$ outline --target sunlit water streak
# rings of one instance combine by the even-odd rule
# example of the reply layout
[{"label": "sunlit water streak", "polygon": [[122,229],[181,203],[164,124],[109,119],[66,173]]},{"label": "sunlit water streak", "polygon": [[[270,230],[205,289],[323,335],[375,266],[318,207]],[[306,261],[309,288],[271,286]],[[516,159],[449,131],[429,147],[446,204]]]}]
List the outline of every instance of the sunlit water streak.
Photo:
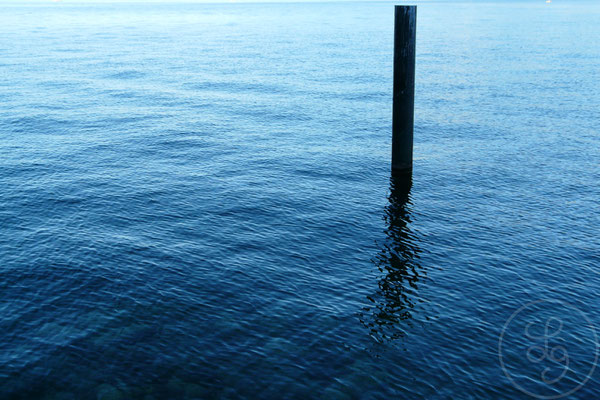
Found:
[{"label": "sunlit water streak", "polygon": [[[419,3],[414,177],[411,185],[389,179],[393,10],[392,3],[262,4],[97,4],[53,3],[0,5],[0,355],[0,398],[135,399],[238,397],[281,398],[520,398],[524,396],[505,375],[499,362],[499,337],[513,312],[538,298],[569,302],[597,325],[600,206],[599,169],[600,48],[596,45],[600,10],[596,2],[553,2],[429,3]],[[535,374],[524,339],[511,330],[507,333],[509,373]],[[567,341],[574,372],[590,364],[585,341]],[[543,396],[563,392],[578,376],[569,373],[559,385],[544,388]],[[600,387],[594,376],[575,395],[591,399]],[[543,309],[539,318],[574,319],[557,308]],[[588,327],[571,323],[569,333],[590,336]],[[532,379],[527,390],[541,389]]]}]

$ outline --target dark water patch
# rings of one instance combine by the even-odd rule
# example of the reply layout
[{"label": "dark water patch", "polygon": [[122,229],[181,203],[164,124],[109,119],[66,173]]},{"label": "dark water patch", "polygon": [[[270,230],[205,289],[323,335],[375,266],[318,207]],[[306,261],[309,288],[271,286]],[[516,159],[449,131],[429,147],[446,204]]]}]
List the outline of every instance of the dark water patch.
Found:
[{"label": "dark water patch", "polygon": [[66,111],[71,109],[72,108],[68,105],[58,103],[60,104],[42,104],[37,106],[37,108],[41,110],[58,111]]},{"label": "dark water patch", "polygon": [[54,89],[79,90],[83,89],[84,85],[82,82],[73,81],[57,80],[46,80],[39,83],[41,87]]},{"label": "dark water patch", "polygon": [[131,99],[142,98],[143,96],[138,92],[123,90],[112,90],[104,92],[105,93],[112,97],[119,99]]},{"label": "dark water patch", "polygon": [[213,104],[206,102],[208,103],[200,103],[194,102],[196,103],[190,104],[187,106],[194,109],[209,109],[214,106],[213,105]]},{"label": "dark water patch", "polygon": [[313,118],[311,116],[299,110],[292,111],[282,110],[276,107],[264,106],[258,106],[244,106],[236,108],[236,114],[242,115],[254,119],[261,121],[271,121],[275,122],[290,121],[309,121]]},{"label": "dark water patch", "polygon": [[59,53],[84,53],[88,51],[89,50],[78,48],[58,48],[53,50],[56,52]]},{"label": "dark water patch", "polygon": [[283,86],[264,83],[239,82],[233,81],[229,82],[217,81],[207,81],[205,82],[185,84],[185,88],[198,91],[210,91],[231,93],[248,92],[270,94],[279,94],[284,93],[288,90]]},{"label": "dark water patch", "polygon": [[158,149],[162,149],[165,151],[189,150],[192,149],[196,150],[198,149],[210,147],[215,147],[215,144],[208,142],[206,139],[200,138],[187,137],[189,138],[169,139],[165,139],[156,142],[152,145]]},{"label": "dark water patch", "polygon": [[121,116],[105,117],[96,120],[87,125],[88,128],[95,128],[106,127],[112,130],[119,130],[122,126],[131,124],[154,121],[166,118],[169,118],[169,115],[161,114],[143,114],[141,115]]},{"label": "dark water patch", "polygon": [[142,78],[147,75],[144,72],[136,70],[125,70],[127,71],[122,71],[110,74],[105,76],[105,78],[112,79],[123,80],[138,79]]},{"label": "dark water patch", "polygon": [[325,165],[321,168],[297,167],[293,169],[293,174],[300,177],[319,180],[344,181],[359,181],[365,177],[351,165],[341,162],[340,165],[330,165],[332,164]]},{"label": "dark water patch", "polygon": [[90,36],[93,37],[97,38],[102,39],[114,38],[118,36],[113,33],[103,32],[97,32],[93,33],[90,33]]},{"label": "dark water patch", "polygon": [[0,131],[5,130],[5,132],[22,133],[26,133],[38,135],[48,135],[63,134],[69,132],[72,127],[71,121],[58,119],[39,115],[39,116],[22,117],[5,120]]},{"label": "dark water patch", "polygon": [[357,92],[348,93],[341,97],[344,99],[351,101],[380,101],[384,99],[389,97],[389,93],[377,92],[372,92],[362,93],[357,91]]}]

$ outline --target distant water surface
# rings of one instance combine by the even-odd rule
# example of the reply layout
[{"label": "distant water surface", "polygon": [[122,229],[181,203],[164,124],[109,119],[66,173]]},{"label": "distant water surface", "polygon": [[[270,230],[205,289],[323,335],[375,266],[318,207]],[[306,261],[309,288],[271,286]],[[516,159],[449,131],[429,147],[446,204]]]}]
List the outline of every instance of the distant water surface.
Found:
[{"label": "distant water surface", "polygon": [[[557,1],[425,2],[418,4],[417,81],[414,176],[412,184],[389,180],[393,25],[393,3],[185,4],[2,3],[0,12],[0,399],[348,398],[467,399],[527,398],[526,393],[550,397],[575,391],[570,398],[595,398],[599,390],[594,331],[599,330],[600,231],[600,59],[598,2]],[[548,362],[551,373],[540,381]]]}]

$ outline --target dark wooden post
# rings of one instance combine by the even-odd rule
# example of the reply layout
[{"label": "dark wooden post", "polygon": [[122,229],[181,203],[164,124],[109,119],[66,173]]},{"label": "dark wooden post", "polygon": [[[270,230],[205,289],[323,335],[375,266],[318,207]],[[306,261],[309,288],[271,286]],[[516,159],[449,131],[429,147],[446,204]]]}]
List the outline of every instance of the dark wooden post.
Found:
[{"label": "dark wooden post", "polygon": [[414,104],[415,64],[416,18],[417,6],[396,6],[395,7],[394,56],[393,84],[392,149],[392,174],[404,174],[412,172],[413,148]]}]

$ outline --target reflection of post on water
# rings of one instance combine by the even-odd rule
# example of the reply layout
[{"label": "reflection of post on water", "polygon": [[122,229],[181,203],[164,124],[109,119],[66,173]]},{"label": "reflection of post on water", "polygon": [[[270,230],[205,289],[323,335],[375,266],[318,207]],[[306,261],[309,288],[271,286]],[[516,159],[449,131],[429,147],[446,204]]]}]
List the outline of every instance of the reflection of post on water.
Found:
[{"label": "reflection of post on water", "polygon": [[372,260],[378,269],[380,274],[378,278],[376,291],[371,295],[367,297],[370,304],[361,311],[360,319],[364,326],[368,328],[372,337],[381,342],[403,337],[412,317],[412,313],[417,301],[418,282],[424,274],[418,262],[419,249],[414,235],[410,229],[412,203],[410,199],[410,191],[413,179],[409,176],[395,176],[391,178],[389,202],[385,209],[384,216],[386,238],[382,243],[378,243],[379,251]]}]

